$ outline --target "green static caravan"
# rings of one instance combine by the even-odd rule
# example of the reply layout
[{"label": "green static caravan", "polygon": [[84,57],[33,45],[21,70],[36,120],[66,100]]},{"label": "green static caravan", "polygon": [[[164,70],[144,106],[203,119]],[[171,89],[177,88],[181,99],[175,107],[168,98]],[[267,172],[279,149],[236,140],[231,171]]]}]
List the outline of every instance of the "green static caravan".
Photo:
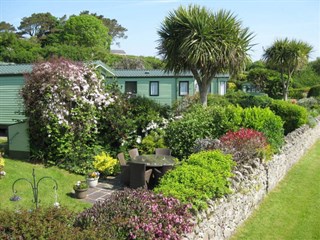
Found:
[{"label": "green static caravan", "polygon": [[[113,82],[117,83],[123,93],[129,93],[133,95],[138,95],[150,98],[161,104],[171,105],[177,100],[189,95],[194,95],[197,91],[197,85],[191,73],[189,72],[178,74],[161,70],[115,70],[110,68],[100,61],[94,61],[86,64],[92,64],[105,79],[106,84]],[[25,83],[24,74],[32,71],[32,64],[20,64],[0,63],[0,136],[4,135],[8,137],[8,145],[5,149],[9,149],[9,157],[13,157],[28,156],[29,140],[26,132],[28,127],[26,122],[26,118],[23,114],[23,102],[19,92]],[[210,86],[209,92],[215,94],[224,95],[226,91],[226,83],[229,77],[228,75],[218,75],[213,80]]]},{"label": "green static caravan", "polygon": [[175,75],[172,73],[166,73],[162,70],[119,70],[115,69],[114,72],[116,77],[116,81],[121,91],[121,92],[130,94],[135,95],[143,96],[152,99],[157,102],[164,105],[171,105],[174,101],[183,97],[187,95],[192,95],[195,93],[194,84],[194,79],[192,75],[188,74],[183,74]]},{"label": "green static caravan", "polygon": [[[123,70],[115,69],[113,78],[117,83],[121,91],[129,94],[143,96],[152,99],[161,104],[170,106],[177,100],[189,95],[194,95],[198,90],[198,88],[194,78],[191,72],[187,72],[178,74],[174,74],[173,72],[166,72],[162,70]],[[228,75],[219,75],[212,80],[208,93],[223,95],[226,93],[226,83],[229,77]]]},{"label": "green static caravan", "polygon": [[[23,74],[32,70],[32,65],[28,64],[16,64],[0,63],[0,134],[7,137],[8,142],[5,148],[10,157],[14,157],[10,154],[13,149],[20,156],[28,156],[29,151],[28,138],[26,131],[27,130],[26,125],[24,122],[26,118],[23,113],[23,103],[22,99],[20,95],[20,91],[25,81]],[[13,137],[14,135],[14,140],[9,136]]]}]

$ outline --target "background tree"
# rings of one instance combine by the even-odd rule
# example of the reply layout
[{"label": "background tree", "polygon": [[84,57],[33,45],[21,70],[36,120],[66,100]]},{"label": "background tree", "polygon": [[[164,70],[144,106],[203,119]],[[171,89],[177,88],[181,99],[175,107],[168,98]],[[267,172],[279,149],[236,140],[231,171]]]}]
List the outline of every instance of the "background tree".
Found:
[{"label": "background tree", "polygon": [[42,59],[42,51],[41,47],[39,43],[33,39],[24,39],[18,38],[16,34],[11,32],[0,32],[0,61],[6,62],[23,63],[31,63]]},{"label": "background tree", "polygon": [[93,47],[98,46],[106,48],[108,51],[110,48],[111,38],[108,34],[108,28],[103,25],[102,21],[93,16],[89,15],[82,15],[78,16],[71,16],[66,22],[61,33],[63,42],[66,44],[71,45],[89,47]]},{"label": "background tree", "polygon": [[220,10],[216,13],[212,13],[206,8],[191,4],[188,8],[180,7],[166,17],[158,32],[160,36],[158,50],[163,57],[165,62],[165,69],[177,73],[185,71],[191,71],[199,86],[200,98],[201,102],[205,107],[207,104],[207,94],[209,86],[214,76],[220,73],[227,72],[233,74],[243,69],[248,58],[247,51],[253,46],[249,44],[253,37],[248,28],[243,28],[240,21],[229,11]]},{"label": "background tree", "polygon": [[318,58],[314,61],[310,62],[310,64],[313,70],[320,76],[320,58]]},{"label": "background tree", "polygon": [[4,21],[0,22],[0,32],[14,32],[16,31],[15,27],[11,24]]},{"label": "background tree", "polygon": [[265,68],[258,67],[252,69],[248,71],[247,80],[247,81],[251,82],[256,86],[258,90],[264,93],[268,94],[269,97],[276,98],[281,98],[282,94],[281,93],[281,86],[280,75],[277,71]]},{"label": "background tree", "polygon": [[108,34],[111,36],[113,42],[115,42],[115,40],[121,38],[126,39],[127,37],[124,33],[128,30],[122,26],[118,23],[116,19],[111,19],[107,18],[102,15],[97,15],[96,13],[92,13],[90,14],[89,11],[84,11],[79,14],[81,15],[91,15],[101,20],[103,23],[109,30]]},{"label": "background tree", "polygon": [[57,18],[51,15],[52,14],[48,12],[46,13],[35,13],[33,14],[29,17],[24,17],[20,23],[20,26],[17,28],[20,30],[19,34],[22,35],[28,34],[31,37],[35,36],[39,39],[48,34],[57,26],[59,22]]},{"label": "background tree", "polygon": [[[263,57],[269,67],[270,66],[272,69],[279,70],[281,79],[282,85],[283,100],[288,100],[288,92],[290,83],[292,79],[294,72],[300,69],[308,63],[308,58],[312,48],[309,44],[301,41],[294,40],[290,40],[286,38],[282,40],[276,40],[271,47],[267,48],[264,53]],[[285,73],[287,76],[286,78]]]},{"label": "background tree", "polygon": [[309,88],[313,86],[318,85],[320,84],[320,74],[317,73],[314,68],[313,62],[310,62],[302,69],[296,72],[293,76],[293,78],[292,87],[297,88]]}]

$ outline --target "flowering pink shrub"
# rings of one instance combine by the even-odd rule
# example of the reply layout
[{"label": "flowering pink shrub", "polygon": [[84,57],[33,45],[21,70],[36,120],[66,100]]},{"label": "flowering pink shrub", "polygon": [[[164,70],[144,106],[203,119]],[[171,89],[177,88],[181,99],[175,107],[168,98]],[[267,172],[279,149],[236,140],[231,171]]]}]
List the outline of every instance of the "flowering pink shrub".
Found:
[{"label": "flowering pink shrub", "polygon": [[116,231],[115,239],[180,239],[183,233],[191,232],[193,225],[190,220],[192,216],[190,212],[191,206],[180,203],[176,198],[167,197],[142,189],[133,190],[128,189],[114,194],[105,201],[96,203],[93,207],[81,213],[78,217],[75,225],[84,229],[89,229],[94,228],[98,231],[107,231],[110,236],[109,229],[112,229]]},{"label": "flowering pink shrub", "polygon": [[85,173],[92,168],[92,159],[98,144],[99,120],[103,114],[102,110],[108,107],[114,100],[110,93],[106,91],[103,83],[103,79],[96,73],[94,67],[86,64],[71,61],[61,58],[53,58],[47,61],[34,64],[31,73],[25,75],[26,81],[21,93],[23,98],[25,109],[25,114],[28,118],[31,154],[31,158],[36,161],[59,165],[59,166],[78,173]]},{"label": "flowering pink shrub", "polygon": [[266,154],[266,151],[269,150],[267,140],[263,133],[257,131],[252,129],[242,128],[235,132],[228,132],[220,138],[220,147],[224,152],[232,154],[235,161],[240,162],[251,159],[257,157],[262,157],[263,154]]}]

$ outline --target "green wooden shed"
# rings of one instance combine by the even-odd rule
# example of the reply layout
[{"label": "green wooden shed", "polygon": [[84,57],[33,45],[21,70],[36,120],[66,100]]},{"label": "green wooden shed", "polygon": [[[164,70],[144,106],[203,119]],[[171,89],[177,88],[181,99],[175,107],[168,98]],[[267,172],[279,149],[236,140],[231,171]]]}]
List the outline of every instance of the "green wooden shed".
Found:
[{"label": "green wooden shed", "polygon": [[16,64],[0,63],[0,134],[6,136],[8,140],[8,145],[6,148],[10,157],[14,158],[14,156],[26,158],[29,156],[29,142],[27,133],[27,129],[26,118],[23,114],[23,104],[22,99],[20,95],[20,91],[24,83],[24,79],[23,74],[32,70],[32,65],[28,64]]}]

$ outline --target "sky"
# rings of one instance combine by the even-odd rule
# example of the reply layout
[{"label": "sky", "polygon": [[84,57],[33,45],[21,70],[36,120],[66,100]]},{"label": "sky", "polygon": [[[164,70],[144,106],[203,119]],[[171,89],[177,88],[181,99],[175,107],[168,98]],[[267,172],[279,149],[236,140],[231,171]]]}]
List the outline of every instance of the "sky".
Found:
[{"label": "sky", "polygon": [[157,32],[166,17],[180,6],[187,6],[191,4],[195,4],[206,7],[210,10],[214,12],[222,9],[231,11],[241,21],[243,27],[248,27],[255,36],[252,42],[254,46],[249,53],[254,62],[261,59],[265,49],[271,46],[275,40],[286,38],[300,40],[306,42],[312,46],[313,50],[310,56],[311,61],[320,56],[320,0],[198,0],[194,1],[180,0],[70,0],[0,0],[0,21],[6,21],[18,27],[22,18],[31,16],[34,13],[42,13],[49,12],[56,17],[69,16],[74,14],[77,15],[82,11],[87,10],[91,13],[96,13],[110,19],[116,19],[118,23],[129,30],[125,34],[129,37],[120,41],[120,47],[112,44],[111,49],[124,50],[128,55],[145,56],[152,56],[159,57],[157,50],[159,36]]}]

